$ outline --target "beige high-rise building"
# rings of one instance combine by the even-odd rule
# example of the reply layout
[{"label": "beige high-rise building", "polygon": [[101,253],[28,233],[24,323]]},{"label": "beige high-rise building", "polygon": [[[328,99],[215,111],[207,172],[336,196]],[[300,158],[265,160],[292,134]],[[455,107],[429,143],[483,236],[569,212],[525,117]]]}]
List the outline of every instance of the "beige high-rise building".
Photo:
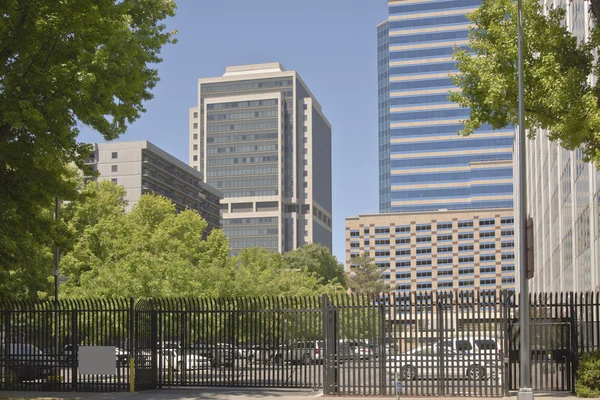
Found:
[{"label": "beige high-rise building", "polygon": [[352,257],[365,253],[375,260],[390,285],[390,290],[398,292],[468,290],[515,290],[516,277],[513,209],[506,208],[479,210],[444,210],[426,213],[411,212],[362,215],[346,218],[346,272],[351,273]]},{"label": "beige high-rise building", "polygon": [[189,110],[189,135],[190,143],[189,164],[200,172],[207,183],[223,192],[222,209],[222,224],[234,254],[245,248],[255,246],[279,252],[289,251],[311,242],[320,243],[331,248],[332,236],[332,207],[331,126],[318,103],[296,71],[286,71],[278,62],[227,67],[224,76],[198,79],[198,104]]}]

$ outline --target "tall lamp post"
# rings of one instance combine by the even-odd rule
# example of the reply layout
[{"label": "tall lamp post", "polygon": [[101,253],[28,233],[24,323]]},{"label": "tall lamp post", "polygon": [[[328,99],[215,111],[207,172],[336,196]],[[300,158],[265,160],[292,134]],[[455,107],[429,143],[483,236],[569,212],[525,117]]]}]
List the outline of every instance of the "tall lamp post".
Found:
[{"label": "tall lamp post", "polygon": [[530,386],[531,379],[530,340],[530,318],[527,261],[527,246],[525,245],[527,236],[526,167],[525,147],[526,141],[524,106],[524,78],[522,24],[522,0],[517,0],[518,9],[517,14],[518,36],[518,105],[519,109],[518,150],[518,185],[519,205],[518,210],[519,232],[519,255],[520,279],[520,388],[517,396],[518,400],[534,400],[533,390]]}]

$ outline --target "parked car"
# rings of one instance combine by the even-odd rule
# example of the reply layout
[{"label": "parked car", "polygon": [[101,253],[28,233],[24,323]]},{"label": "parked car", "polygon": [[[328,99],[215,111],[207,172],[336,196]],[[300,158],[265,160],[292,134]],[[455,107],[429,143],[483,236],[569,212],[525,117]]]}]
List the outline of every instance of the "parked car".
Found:
[{"label": "parked car", "polygon": [[368,361],[373,357],[373,353],[371,348],[367,342],[361,340],[343,339],[338,342],[337,351],[338,360],[343,361],[354,361],[363,360]]},{"label": "parked car", "polygon": [[[48,356],[44,356],[42,352],[35,346],[31,344],[10,344],[8,347],[8,352],[0,355],[2,359],[0,363],[0,374],[5,382],[21,382],[41,379],[45,379],[51,374],[52,368],[55,364]],[[2,351],[6,350],[3,347]]]},{"label": "parked car", "polygon": [[323,341],[300,341],[287,345],[283,345],[276,349],[272,357],[274,363],[281,364],[284,362],[288,362],[298,364],[304,364],[306,365],[316,363],[322,363],[323,357]]},{"label": "parked car", "polygon": [[446,378],[464,378],[477,381],[498,377],[501,373],[502,367],[501,348],[496,340],[488,338],[470,338],[450,339],[435,343],[431,346],[419,347],[405,353],[395,356],[390,356],[386,364],[388,374],[399,374],[400,379],[408,381],[423,378],[439,377],[442,372]]}]

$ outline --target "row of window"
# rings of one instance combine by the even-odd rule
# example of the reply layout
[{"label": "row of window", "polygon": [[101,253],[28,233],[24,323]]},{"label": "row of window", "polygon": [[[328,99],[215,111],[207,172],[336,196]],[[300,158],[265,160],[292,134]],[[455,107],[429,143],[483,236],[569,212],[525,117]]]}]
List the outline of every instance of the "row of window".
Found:
[{"label": "row of window", "polygon": [[223,83],[207,84],[201,85],[202,94],[209,93],[231,92],[235,92],[255,89],[274,88],[292,86],[294,80],[290,79],[281,80],[279,79],[270,79],[268,80],[245,81],[233,83]]},{"label": "row of window", "polygon": [[481,149],[481,153],[469,155],[468,154],[441,156],[421,157],[413,158],[391,159],[391,169],[408,169],[444,167],[459,166],[469,166],[470,163],[475,162],[501,160],[508,160],[512,155],[512,150],[508,149],[506,152],[496,153],[486,153],[485,149]]},{"label": "row of window", "polygon": [[209,147],[207,150],[207,154],[213,155],[214,154],[220,154],[243,153],[266,152],[272,152],[277,151],[278,147],[277,143],[273,144],[268,144],[249,146],[223,147]]},{"label": "row of window", "polygon": [[[216,103],[206,105],[208,110],[219,110],[237,108],[248,108],[268,106],[275,106],[279,103],[277,99],[271,99],[267,100],[245,101],[238,102]],[[197,118],[197,113],[194,113],[194,118]]]},{"label": "row of window", "polygon": [[[209,170],[207,174],[208,177],[238,176],[259,175],[275,175],[279,172],[277,167],[264,167],[262,168],[239,168],[227,169]],[[210,180],[208,183],[211,184]]]},{"label": "row of window", "polygon": [[499,194],[510,195],[513,191],[513,187],[512,182],[508,184],[493,184],[479,185],[461,188],[442,188],[420,189],[416,189],[393,191],[391,195],[392,200],[409,200],[435,198],[454,198],[467,197],[481,195],[492,195]]},{"label": "row of window", "polygon": [[277,176],[272,178],[255,179],[231,180],[222,181],[220,180],[211,182],[211,185],[219,189],[224,188],[252,187],[259,187],[278,186],[278,180]]},{"label": "row of window", "polygon": [[216,158],[208,160],[208,166],[229,165],[241,164],[252,163],[259,163],[278,162],[278,155],[273,155],[271,156],[244,157],[234,158],[226,158],[224,157],[220,158]]},{"label": "row of window", "polygon": [[[489,148],[508,147],[513,145],[514,139],[511,137],[490,137],[488,138],[476,138],[470,139],[460,138],[448,140],[434,140],[423,142],[413,142],[406,144],[395,144],[391,145],[391,152],[397,154],[438,151],[462,149],[465,150],[483,148],[487,149]],[[449,118],[453,118],[456,116],[448,115]]]},{"label": "row of window", "polygon": [[278,123],[278,120],[269,121],[250,123],[226,124],[208,125],[207,130],[208,133],[213,133],[233,131],[245,131],[265,129],[271,129],[278,128]]},{"label": "row of window", "polygon": [[270,133],[245,134],[235,135],[216,135],[207,137],[207,143],[227,143],[234,142],[253,141],[270,140],[278,138],[278,132],[272,132]]},{"label": "row of window", "polygon": [[249,112],[237,112],[218,114],[210,114],[206,116],[207,121],[237,120],[259,118],[278,117],[278,110],[274,110],[268,110]]}]

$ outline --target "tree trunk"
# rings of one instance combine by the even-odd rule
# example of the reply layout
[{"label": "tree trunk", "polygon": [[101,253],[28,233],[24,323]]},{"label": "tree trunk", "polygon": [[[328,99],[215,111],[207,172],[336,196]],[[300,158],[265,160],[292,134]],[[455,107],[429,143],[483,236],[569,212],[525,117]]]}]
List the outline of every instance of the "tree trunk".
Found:
[{"label": "tree trunk", "polygon": [[596,21],[600,21],[600,0],[590,0],[591,7],[590,5],[590,7],[593,14],[596,20]]}]

